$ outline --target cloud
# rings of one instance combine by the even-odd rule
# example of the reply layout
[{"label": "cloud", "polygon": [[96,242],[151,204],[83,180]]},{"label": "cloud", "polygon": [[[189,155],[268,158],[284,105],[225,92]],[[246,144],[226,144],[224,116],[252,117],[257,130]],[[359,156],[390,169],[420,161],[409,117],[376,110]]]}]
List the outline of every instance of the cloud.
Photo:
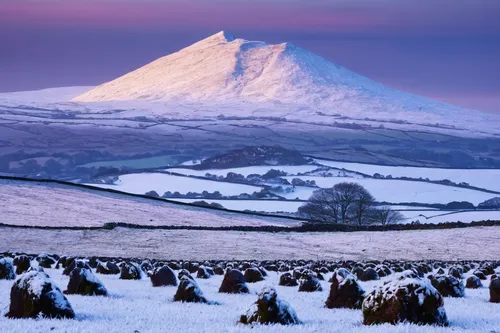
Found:
[{"label": "cloud", "polygon": [[401,34],[492,35],[499,34],[500,24],[496,14],[500,11],[500,1],[494,0],[366,0],[286,0],[230,0],[144,0],[67,0],[63,1],[49,0],[0,0],[0,20],[5,24],[106,27],[115,28],[144,28],[148,29],[169,28],[204,28],[208,30],[253,29],[275,29],[281,31],[299,31],[376,34]]}]

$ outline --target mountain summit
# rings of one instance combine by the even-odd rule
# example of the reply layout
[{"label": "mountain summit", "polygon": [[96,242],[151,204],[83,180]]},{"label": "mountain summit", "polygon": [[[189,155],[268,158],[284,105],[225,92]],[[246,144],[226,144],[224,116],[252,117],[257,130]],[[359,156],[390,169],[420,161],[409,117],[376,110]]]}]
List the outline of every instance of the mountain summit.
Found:
[{"label": "mountain summit", "polygon": [[276,101],[284,103],[321,103],[339,101],[349,97],[370,93],[380,95],[381,91],[389,89],[373,81],[330,62],[308,51],[289,43],[273,45],[262,42],[252,41],[236,38],[226,32],[222,31],[177,52],[158,59],[117,79],[99,86],[77,97],[73,101],[88,102],[123,100],[167,100],[183,98],[198,100],[226,100],[240,99],[254,101]]},{"label": "mountain summit", "polygon": [[240,39],[222,31],[177,52],[158,59],[140,68],[114,80],[99,86],[73,99],[77,102],[123,101],[136,100],[217,103],[255,103],[270,102],[275,104],[290,105],[323,110],[326,115],[342,114],[348,116],[371,117],[376,114],[387,119],[399,119],[405,114],[403,118],[413,120],[421,118],[425,112],[432,117],[425,117],[427,121],[439,122],[459,114],[468,119],[479,113],[392,89],[328,61],[321,57],[290,43],[272,45],[263,42]]}]

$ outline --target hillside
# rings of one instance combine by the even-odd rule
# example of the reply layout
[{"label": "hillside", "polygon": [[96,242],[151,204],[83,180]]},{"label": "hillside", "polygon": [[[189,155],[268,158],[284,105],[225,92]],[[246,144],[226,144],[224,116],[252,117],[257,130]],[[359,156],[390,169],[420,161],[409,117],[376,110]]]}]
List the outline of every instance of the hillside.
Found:
[{"label": "hillside", "polygon": [[3,207],[0,222],[10,225],[32,226],[99,227],[106,223],[113,222],[121,222],[134,224],[156,226],[160,225],[179,226],[230,226],[235,225],[254,226],[277,225],[298,225],[294,221],[263,217],[244,215],[174,204],[166,202],[138,198],[95,190],[91,190],[70,186],[32,182],[0,180],[0,201]]}]

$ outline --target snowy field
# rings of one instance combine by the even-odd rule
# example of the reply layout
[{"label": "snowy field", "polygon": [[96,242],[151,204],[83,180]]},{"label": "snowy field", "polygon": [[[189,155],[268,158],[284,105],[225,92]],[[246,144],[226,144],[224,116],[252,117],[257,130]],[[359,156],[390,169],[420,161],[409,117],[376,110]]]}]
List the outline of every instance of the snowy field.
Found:
[{"label": "snowy field", "polygon": [[400,222],[403,223],[409,223],[417,220],[421,223],[431,223],[433,224],[449,222],[461,222],[468,223],[476,221],[495,220],[500,220],[500,211],[400,211],[406,219]]},{"label": "snowy field", "polygon": [[447,179],[456,183],[465,182],[473,186],[500,192],[500,169],[457,169],[435,168],[412,167],[396,166],[386,166],[367,164],[322,160],[316,159],[315,161],[320,164],[337,168],[360,172],[371,176],[376,173],[386,176],[390,175],[393,177],[429,178],[429,180],[437,181]]},{"label": "snowy field", "polygon": [[230,260],[234,259],[249,260],[275,260],[284,258],[322,260],[420,260],[424,259],[449,260],[498,260],[500,253],[498,242],[500,238],[500,227],[472,227],[461,229],[367,232],[342,232],[280,233],[221,231],[174,230],[143,230],[123,228],[112,230],[87,230],[83,231],[0,228],[0,252],[7,251],[34,253],[63,253],[69,255],[124,257],[151,257],[163,259],[207,260],[211,259]]},{"label": "snowy field", "polygon": [[166,191],[175,192],[177,191],[183,194],[190,192],[195,192],[200,193],[204,191],[213,192],[218,191],[223,195],[238,195],[242,193],[251,193],[260,191],[262,187],[240,184],[234,184],[188,177],[170,175],[161,173],[136,173],[123,175],[114,183],[117,185],[95,184],[91,184],[94,186],[113,189],[124,192],[139,194],[144,194],[150,191],[156,191],[161,197]]},{"label": "snowy field", "polygon": [[[386,180],[366,178],[362,179],[352,179],[341,177],[300,176],[299,178],[303,180],[314,180],[319,187],[326,188],[330,187],[342,182],[354,182],[358,183],[364,187],[374,196],[377,201],[384,201],[394,203],[417,202],[417,203],[442,204],[446,204],[452,201],[468,201],[476,205],[484,201],[492,198],[496,196],[495,194],[463,188],[415,181],[393,180]],[[316,188],[301,188],[297,187],[296,191],[282,196],[289,198],[298,198],[303,200],[307,200]],[[291,181],[292,177],[284,177]]]},{"label": "snowy field", "polygon": [[[321,281],[323,291],[310,293],[298,292],[296,287],[288,287],[278,286],[279,274],[270,271],[265,281],[248,284],[251,294],[222,294],[217,292],[222,280],[222,276],[213,276],[209,279],[196,279],[202,291],[207,299],[219,303],[215,305],[173,302],[172,300],[177,288],[172,286],[153,288],[148,277],[138,281],[128,280],[121,280],[116,276],[96,274],[110,293],[109,297],[66,295],[76,314],[75,320],[23,319],[12,320],[4,317],[9,305],[9,294],[12,281],[0,280],[0,332],[17,333],[61,332],[71,333],[82,332],[96,332],[119,333],[130,332],[153,333],[168,332],[252,332],[257,333],[298,332],[387,333],[479,333],[498,332],[500,328],[499,304],[486,302],[489,296],[487,288],[467,289],[465,298],[444,298],[444,305],[450,324],[448,328],[429,326],[419,326],[410,324],[369,326],[362,325],[362,310],[338,309],[328,309],[323,305],[329,294],[330,283],[326,282],[332,273],[325,274],[325,281]],[[294,326],[282,326],[278,325],[249,327],[237,324],[240,316],[256,301],[258,292],[266,285],[275,286],[279,296],[293,307],[303,324]],[[65,290],[70,278],[61,274],[62,270],[45,269],[60,290]],[[378,281],[360,282],[361,286],[368,292],[385,281],[391,280],[394,276],[388,276]]]},{"label": "snowy field", "polygon": [[100,226],[108,222],[120,222],[144,225],[224,226],[243,225],[261,226],[266,225],[298,225],[295,221],[258,217],[177,205],[170,203],[147,199],[135,198],[129,196],[109,193],[97,190],[89,190],[77,188],[72,186],[52,185],[30,182],[0,180],[0,202],[1,206],[0,223],[15,225],[48,226],[66,226],[81,227]]}]

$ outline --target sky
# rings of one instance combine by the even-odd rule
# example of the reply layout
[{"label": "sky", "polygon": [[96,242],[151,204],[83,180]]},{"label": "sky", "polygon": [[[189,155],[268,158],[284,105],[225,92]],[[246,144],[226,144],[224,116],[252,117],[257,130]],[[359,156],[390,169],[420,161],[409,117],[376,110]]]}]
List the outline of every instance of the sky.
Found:
[{"label": "sky", "polygon": [[113,79],[160,57],[176,51],[221,30],[247,40],[260,40],[272,43],[291,42],[336,63],[391,87],[462,106],[500,114],[500,0],[0,0],[0,92],[28,90],[65,86],[96,85]]}]

